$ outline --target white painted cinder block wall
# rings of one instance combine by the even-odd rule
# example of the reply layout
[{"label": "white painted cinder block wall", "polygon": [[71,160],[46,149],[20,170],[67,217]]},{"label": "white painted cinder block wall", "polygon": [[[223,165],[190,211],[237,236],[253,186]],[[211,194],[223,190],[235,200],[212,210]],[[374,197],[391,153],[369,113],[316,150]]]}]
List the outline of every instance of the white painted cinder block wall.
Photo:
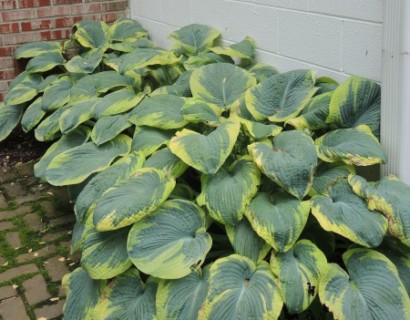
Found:
[{"label": "white painted cinder block wall", "polygon": [[132,18],[136,19],[150,32],[152,39],[162,46],[170,49],[171,43],[167,35],[178,28],[191,23],[207,24],[220,30],[227,43],[240,42],[247,34],[255,39],[257,46],[257,60],[272,65],[282,72],[293,69],[306,68],[317,70],[319,75],[328,75],[340,81],[349,75],[354,74],[381,81],[382,40],[383,28],[383,0],[130,0]]}]

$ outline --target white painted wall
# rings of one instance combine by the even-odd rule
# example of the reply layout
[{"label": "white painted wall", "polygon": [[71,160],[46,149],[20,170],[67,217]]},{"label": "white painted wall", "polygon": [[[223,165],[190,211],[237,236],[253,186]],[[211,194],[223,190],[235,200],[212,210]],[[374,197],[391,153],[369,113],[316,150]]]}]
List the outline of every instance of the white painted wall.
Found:
[{"label": "white painted wall", "polygon": [[258,61],[270,64],[283,71],[301,68],[310,68],[318,71],[319,75],[327,75],[341,81],[351,73],[381,81],[381,67],[383,24],[383,0],[130,0],[131,8],[131,16],[149,30],[152,37],[159,45],[169,48],[172,43],[165,37],[171,32],[190,23],[203,23],[219,29],[227,42],[240,42],[247,34],[256,40]]}]

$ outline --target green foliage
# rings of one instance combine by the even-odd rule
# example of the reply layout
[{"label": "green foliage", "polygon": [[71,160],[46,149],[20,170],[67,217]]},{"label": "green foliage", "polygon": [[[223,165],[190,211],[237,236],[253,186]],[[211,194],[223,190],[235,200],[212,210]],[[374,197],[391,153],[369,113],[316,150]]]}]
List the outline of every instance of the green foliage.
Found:
[{"label": "green foliage", "polygon": [[45,42],[24,45],[16,51],[16,58],[29,59],[26,70],[14,80],[0,108],[0,139],[5,139],[20,121],[25,132],[32,130],[39,141],[55,141],[35,167],[36,176],[54,185],[75,186],[79,191],[74,207],[77,221],[73,234],[73,250],[82,251],[81,267],[65,277],[63,283],[68,291],[64,314],[66,319],[186,319],[327,319],[332,318],[352,320],[383,319],[406,320],[410,312],[410,210],[410,187],[391,176],[371,183],[356,174],[355,166],[367,166],[386,162],[386,156],[378,140],[380,111],[380,87],[376,82],[353,76],[340,85],[330,78],[316,78],[313,71],[299,70],[280,73],[275,68],[255,62],[255,42],[249,37],[236,44],[220,46],[218,30],[195,23],[170,34],[175,46],[170,50],[154,47],[145,29],[136,21],[122,18],[110,26],[103,22],[85,21],[75,24],[71,39],[65,43]]}]

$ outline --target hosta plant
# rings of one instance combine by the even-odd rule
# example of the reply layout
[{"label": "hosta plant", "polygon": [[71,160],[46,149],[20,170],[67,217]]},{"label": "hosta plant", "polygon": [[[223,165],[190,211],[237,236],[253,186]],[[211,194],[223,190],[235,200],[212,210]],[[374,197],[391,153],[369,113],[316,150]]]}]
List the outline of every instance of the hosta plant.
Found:
[{"label": "hosta plant", "polygon": [[16,51],[16,58],[29,59],[26,70],[15,79],[0,109],[0,137],[5,138],[20,121],[24,131],[32,130],[39,141],[55,141],[34,168],[36,176],[56,186],[69,186],[75,201],[74,210],[77,220],[73,233],[72,250],[82,252],[81,266],[62,280],[68,294],[64,310],[65,319],[176,319],[180,320],[231,319],[410,319],[410,187],[392,176],[371,182],[356,174],[356,167],[385,163],[386,156],[379,142],[380,86],[373,81],[354,76],[340,84],[329,78],[317,78],[312,70],[298,70],[281,73],[272,67],[255,62],[255,44],[249,36],[237,44],[222,47],[218,30],[202,25],[189,25],[170,34],[175,46],[170,51],[156,47],[148,38],[148,33],[134,20],[122,19],[109,26],[102,22],[91,21],[75,24],[71,39],[64,43],[47,42],[24,45]]}]

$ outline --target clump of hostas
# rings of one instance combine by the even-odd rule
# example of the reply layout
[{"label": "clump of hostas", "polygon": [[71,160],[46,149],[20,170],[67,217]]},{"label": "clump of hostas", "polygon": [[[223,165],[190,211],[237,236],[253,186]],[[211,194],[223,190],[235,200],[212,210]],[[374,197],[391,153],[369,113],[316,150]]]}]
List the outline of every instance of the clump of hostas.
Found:
[{"label": "clump of hostas", "polygon": [[3,140],[20,121],[24,131],[33,130],[38,141],[55,141],[34,168],[36,176],[56,186],[70,186],[75,202],[76,224],[73,233],[72,250],[82,252],[81,266],[63,279],[68,294],[64,312],[66,319],[186,319],[327,319],[333,316],[338,319],[408,319],[410,312],[410,187],[391,176],[372,183],[356,174],[356,167],[383,164],[387,158],[379,142],[380,86],[373,81],[353,76],[341,84],[329,78],[317,78],[310,69],[280,73],[273,67],[255,62],[255,45],[250,37],[230,46],[220,46],[220,32],[207,26],[192,24],[172,33],[173,49],[165,50],[155,46],[139,23],[129,19],[121,19],[109,26],[105,22],[83,21],[74,25],[71,39],[64,43],[44,42],[23,45],[16,52],[16,59],[28,59],[26,70],[15,79],[0,109],[0,136]]}]

